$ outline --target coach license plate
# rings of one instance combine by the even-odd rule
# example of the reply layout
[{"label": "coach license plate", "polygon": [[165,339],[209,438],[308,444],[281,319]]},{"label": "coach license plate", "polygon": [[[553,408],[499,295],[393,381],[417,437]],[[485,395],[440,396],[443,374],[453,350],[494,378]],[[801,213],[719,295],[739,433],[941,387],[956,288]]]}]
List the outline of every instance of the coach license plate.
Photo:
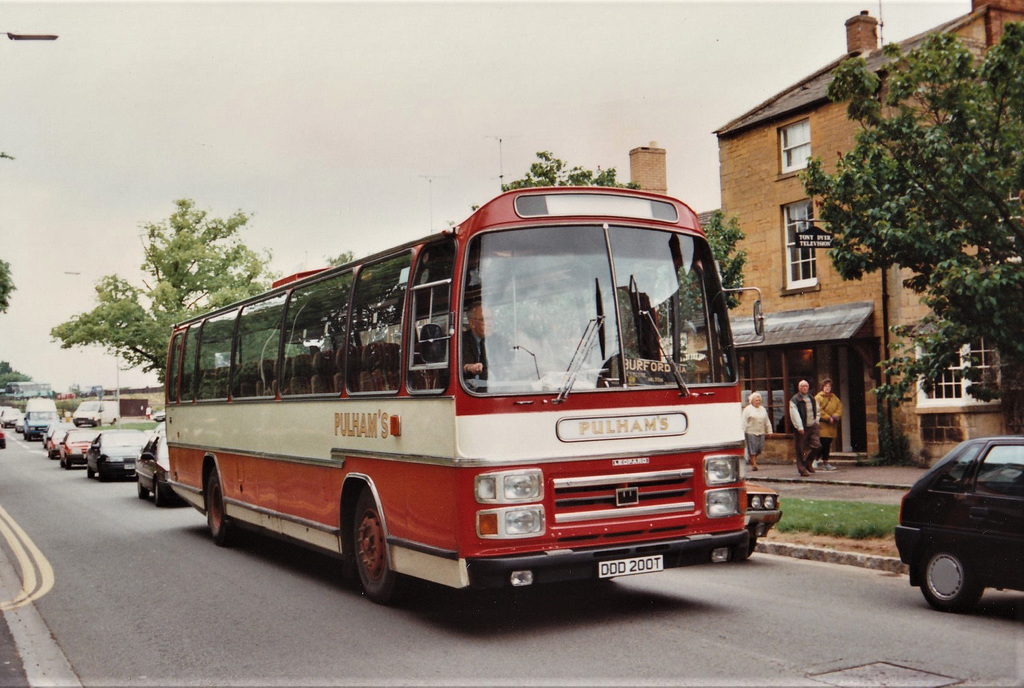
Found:
[{"label": "coach license plate", "polygon": [[644,573],[661,571],[664,569],[662,555],[649,556],[599,562],[599,578],[607,578],[640,574]]}]

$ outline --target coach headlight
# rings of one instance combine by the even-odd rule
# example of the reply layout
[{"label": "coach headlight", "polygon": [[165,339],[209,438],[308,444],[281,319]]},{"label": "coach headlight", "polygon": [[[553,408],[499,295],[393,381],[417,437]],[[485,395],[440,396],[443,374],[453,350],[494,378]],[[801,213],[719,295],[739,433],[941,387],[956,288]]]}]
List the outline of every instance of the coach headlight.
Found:
[{"label": "coach headlight", "polygon": [[518,538],[539,536],[545,533],[545,521],[544,510],[542,506],[532,506],[530,507],[515,507],[477,512],[477,532],[480,538]]},{"label": "coach headlight", "polygon": [[481,503],[494,503],[498,504],[532,502],[540,501],[543,497],[543,479],[542,472],[537,469],[482,474],[477,476],[475,480],[475,492],[476,500]]},{"label": "coach headlight", "polygon": [[739,515],[740,513],[740,507],[739,490],[734,488],[728,489],[710,490],[705,493],[705,513],[710,518],[722,518]]},{"label": "coach headlight", "polygon": [[742,479],[741,466],[741,457],[729,455],[706,456],[705,463],[705,477],[707,485],[719,485],[738,481]]}]

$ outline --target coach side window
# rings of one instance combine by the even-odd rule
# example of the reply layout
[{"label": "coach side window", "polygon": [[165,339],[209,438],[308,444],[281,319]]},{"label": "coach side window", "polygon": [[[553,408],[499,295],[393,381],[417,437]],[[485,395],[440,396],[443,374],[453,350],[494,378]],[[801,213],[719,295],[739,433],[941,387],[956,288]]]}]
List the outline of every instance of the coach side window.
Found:
[{"label": "coach side window", "polygon": [[280,294],[268,299],[245,306],[239,319],[232,390],[232,397],[275,397],[277,393],[277,370],[281,332],[281,325],[286,295]]},{"label": "coach side window", "polygon": [[209,319],[204,323],[200,340],[197,388],[196,399],[227,399],[230,377],[232,342],[237,311],[232,311]]},{"label": "coach side window", "polygon": [[451,286],[455,248],[453,240],[438,244],[433,244],[424,248],[419,255],[412,285],[412,303],[409,361],[407,384],[411,392],[443,392],[447,387],[449,372],[449,356],[451,333]]},{"label": "coach side window", "polygon": [[180,359],[179,352],[182,339],[181,333],[176,333],[172,338],[170,346],[168,368],[166,375],[166,395],[168,403],[174,402],[178,401],[178,371]]},{"label": "coach side window", "polygon": [[321,394],[340,394],[342,390],[341,369],[352,279],[351,273],[345,273],[294,290],[287,308],[283,361],[284,377],[282,383],[282,395]]},{"label": "coach side window", "polygon": [[411,260],[411,254],[407,252],[362,267],[357,277],[353,297],[346,375],[349,392],[392,392],[398,390],[401,370],[402,321]]},{"label": "coach side window", "polygon": [[181,355],[181,367],[179,393],[181,402],[191,402],[194,397],[194,387],[196,363],[196,353],[198,348],[201,323],[195,323],[188,328]]}]

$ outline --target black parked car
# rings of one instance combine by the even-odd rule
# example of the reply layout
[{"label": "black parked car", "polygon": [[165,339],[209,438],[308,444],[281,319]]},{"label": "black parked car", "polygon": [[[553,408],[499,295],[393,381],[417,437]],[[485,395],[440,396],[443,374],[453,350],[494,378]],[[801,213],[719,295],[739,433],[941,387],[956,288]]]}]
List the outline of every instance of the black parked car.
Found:
[{"label": "black parked car", "polygon": [[930,606],[943,611],[966,612],[977,603],[986,587],[1024,590],[1024,435],[970,439],[960,444],[933,466],[904,496],[895,536],[901,559],[909,568],[911,585],[919,586]]},{"label": "black parked car", "polygon": [[93,440],[86,453],[87,478],[98,476],[101,481],[114,477],[135,477],[136,464],[147,438],[144,432],[137,430],[108,430],[102,432]]}]

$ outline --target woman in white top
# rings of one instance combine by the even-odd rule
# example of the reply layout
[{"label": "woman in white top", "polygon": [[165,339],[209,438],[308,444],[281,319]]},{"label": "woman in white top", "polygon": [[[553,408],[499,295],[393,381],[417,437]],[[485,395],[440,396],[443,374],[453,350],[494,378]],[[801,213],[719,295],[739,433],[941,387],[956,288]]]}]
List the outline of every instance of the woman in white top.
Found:
[{"label": "woman in white top", "polygon": [[759,470],[757,465],[756,458],[764,449],[765,436],[773,430],[766,410],[762,405],[762,396],[756,391],[749,396],[749,403],[743,410],[741,418],[741,424],[744,432],[751,465],[753,471]]}]

